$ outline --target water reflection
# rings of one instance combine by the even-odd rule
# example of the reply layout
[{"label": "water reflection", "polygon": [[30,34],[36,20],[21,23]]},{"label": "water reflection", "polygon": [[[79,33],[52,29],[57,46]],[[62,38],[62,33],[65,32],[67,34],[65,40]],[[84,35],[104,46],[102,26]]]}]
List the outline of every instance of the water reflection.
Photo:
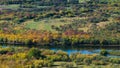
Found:
[{"label": "water reflection", "polygon": [[[56,52],[56,51],[61,50],[67,52],[68,54],[69,55],[73,53],[77,53],[86,54],[99,54],[102,49],[104,49],[109,52],[111,51],[115,51],[118,52],[119,51],[120,53],[120,50],[115,48],[109,48],[111,49],[107,48],[99,48],[101,47],[96,48],[84,47],[68,46],[40,46],[38,47],[37,45],[37,48],[44,49],[48,49],[52,50]],[[13,48],[18,47],[25,47],[25,46],[11,45],[2,45],[3,48],[10,47],[15,47]],[[117,58],[115,57],[120,58],[120,56],[112,55],[107,55],[108,57],[112,57],[115,58],[113,57]]]}]

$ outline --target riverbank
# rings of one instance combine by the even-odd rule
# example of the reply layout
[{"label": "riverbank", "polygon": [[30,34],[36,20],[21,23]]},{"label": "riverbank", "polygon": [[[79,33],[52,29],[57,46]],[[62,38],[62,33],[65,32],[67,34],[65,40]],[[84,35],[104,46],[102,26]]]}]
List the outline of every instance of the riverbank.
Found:
[{"label": "riverbank", "polygon": [[41,49],[45,49],[52,50],[56,52],[60,50],[64,51],[69,55],[73,53],[77,53],[86,54],[97,54],[98,53],[99,54],[101,50],[103,50],[107,51],[108,55],[108,56],[113,57],[111,56],[116,57],[114,56],[119,57],[120,56],[119,52],[120,53],[119,49],[120,51],[120,48],[114,48],[106,47],[108,48],[102,47],[88,47],[74,46],[39,46],[33,45],[30,47],[31,46],[19,45],[9,45],[3,44],[5,45],[1,45],[0,47],[5,48],[17,48],[21,47],[25,48],[23,47],[28,48],[33,48],[33,47]]},{"label": "riverbank", "polygon": [[[82,55],[83,51],[80,53],[81,52],[76,52],[69,54],[65,51],[60,49],[60,50],[55,51],[54,49],[49,49],[34,47],[35,48],[21,47],[0,47],[0,68],[5,68],[9,67],[14,68],[32,68],[30,67],[35,68],[33,67],[42,68],[52,68],[50,67],[55,68],[60,67],[65,68],[69,68],[73,67],[77,68],[81,67],[85,68],[83,67],[96,67],[94,68],[102,67],[104,67],[102,68],[111,66],[112,68],[116,68],[115,66],[119,67],[120,63],[120,58],[110,57],[109,57],[105,55],[107,53],[104,51],[100,51],[100,53],[88,54],[83,54]],[[12,61],[12,65],[11,63]]]},{"label": "riverbank", "polygon": [[[28,45],[33,46],[31,45],[40,46],[74,46],[73,44],[65,45],[61,45],[59,44],[60,45],[55,44],[57,45],[53,44],[53,45],[51,43],[46,45],[34,44],[27,44],[20,42],[0,42],[0,44],[13,45]],[[107,44],[109,45],[99,44],[76,44],[75,46],[84,47],[120,47],[119,43],[118,46],[117,44],[115,45],[111,45]]]}]

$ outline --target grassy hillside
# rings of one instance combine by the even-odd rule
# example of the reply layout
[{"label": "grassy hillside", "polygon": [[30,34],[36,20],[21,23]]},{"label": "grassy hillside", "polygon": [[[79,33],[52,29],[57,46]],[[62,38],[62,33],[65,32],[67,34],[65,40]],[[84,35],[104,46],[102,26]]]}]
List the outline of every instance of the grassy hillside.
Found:
[{"label": "grassy hillside", "polygon": [[[61,38],[63,38],[65,33],[66,36],[69,40],[72,43],[71,41],[75,42],[88,43],[106,43],[106,39],[110,44],[111,40],[116,44],[118,44],[119,41],[120,43],[120,15],[120,4],[119,0],[76,0],[39,0],[1,0],[0,3],[0,30],[1,34],[5,32],[6,37],[3,38],[9,37],[6,34],[6,33],[11,35],[12,34],[17,34],[14,36],[19,36],[19,34],[23,35],[26,34],[30,35],[29,34],[33,36],[32,38],[29,36],[27,37],[27,41],[28,39],[34,41],[34,40],[38,42],[40,39],[38,41],[38,38],[42,38],[44,37],[39,37],[37,38],[32,35],[36,34],[39,36],[40,35],[45,37],[45,36],[40,34],[43,32],[48,33],[48,34],[47,38],[50,38],[54,41],[51,37],[51,33],[53,33],[54,36],[54,33],[58,33],[58,36],[57,36],[58,38],[60,33]],[[61,42],[60,38],[57,42]],[[63,44],[65,43],[61,43],[59,44]],[[70,36],[70,38],[68,37],[67,36]],[[56,37],[57,34],[55,34]],[[74,38],[74,39],[72,38],[73,36]],[[25,33],[28,32],[27,34]],[[77,36],[77,40],[76,38]],[[117,43],[116,41],[117,39]]]}]

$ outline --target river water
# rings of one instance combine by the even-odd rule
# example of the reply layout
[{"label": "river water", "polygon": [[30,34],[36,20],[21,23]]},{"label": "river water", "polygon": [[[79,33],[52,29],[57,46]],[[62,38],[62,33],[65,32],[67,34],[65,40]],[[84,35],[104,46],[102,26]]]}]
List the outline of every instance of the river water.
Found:
[{"label": "river water", "polygon": [[[101,47],[95,48],[91,48],[83,47],[85,48],[81,47],[69,46],[58,46],[60,47],[52,46],[44,46],[42,47],[38,47],[36,48],[44,49],[48,49],[52,50],[56,52],[59,50],[61,50],[68,53],[69,56],[71,54],[74,53],[89,54],[99,54],[102,49],[104,49],[108,52],[113,52],[111,51],[118,52],[120,53],[120,50],[115,48],[99,48]],[[10,47],[19,47],[16,45],[12,46],[14,45],[11,46],[7,45],[2,45],[3,48]],[[106,56],[116,58],[120,58],[120,56],[113,55],[109,55],[109,54]],[[21,45],[20,47],[22,47]]]},{"label": "river water", "polygon": [[[68,54],[69,55],[73,53],[77,53],[86,54],[99,54],[103,48],[102,49],[100,48],[94,49],[96,48],[91,49],[93,48],[89,49],[91,48],[86,49],[88,48],[82,49],[83,48],[78,49],[80,48],[76,49],[70,49],[66,48],[68,49],[58,48],[52,47],[54,48],[50,48],[50,50],[56,51],[61,50],[67,52]],[[114,49],[104,49],[109,52],[115,51],[113,52],[120,52],[120,50]],[[106,55],[109,57],[120,58],[120,56],[112,55],[108,55],[110,54]],[[48,49],[49,49],[49,48],[48,47]]]}]

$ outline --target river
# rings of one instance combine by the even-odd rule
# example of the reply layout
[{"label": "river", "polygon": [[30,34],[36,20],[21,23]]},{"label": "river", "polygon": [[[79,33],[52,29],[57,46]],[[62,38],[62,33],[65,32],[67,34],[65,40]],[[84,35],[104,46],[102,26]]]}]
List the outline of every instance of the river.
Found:
[{"label": "river", "polygon": [[[52,50],[56,52],[56,51],[61,50],[67,53],[68,53],[69,56],[71,54],[74,53],[89,54],[98,54],[102,51],[100,50],[104,50],[102,49],[106,50],[108,52],[119,52],[120,53],[120,52],[119,48],[103,48],[99,47],[95,48],[89,47],[83,47],[69,46],[42,46],[38,47],[37,45],[37,48],[44,49],[48,49]],[[21,45],[17,46],[19,45],[0,45],[4,48],[9,47],[25,47],[23,46],[19,46]],[[112,55],[108,54],[107,57],[120,58],[120,54],[118,57],[118,55]],[[31,47],[30,46],[30,48],[31,48]]]}]

